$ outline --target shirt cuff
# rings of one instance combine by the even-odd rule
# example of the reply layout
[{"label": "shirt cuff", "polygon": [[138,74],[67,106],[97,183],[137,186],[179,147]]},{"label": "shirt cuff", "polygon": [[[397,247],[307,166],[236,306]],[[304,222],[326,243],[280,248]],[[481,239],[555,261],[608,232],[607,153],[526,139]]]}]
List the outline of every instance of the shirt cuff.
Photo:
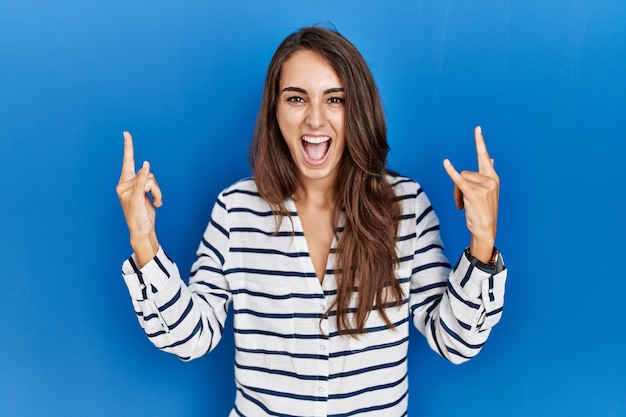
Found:
[{"label": "shirt cuff", "polygon": [[495,274],[486,271],[472,264],[465,251],[461,256],[451,278],[455,286],[460,286],[470,299],[477,299],[482,298],[483,302],[487,304],[503,297],[507,272],[505,267],[499,272]]},{"label": "shirt cuff", "polygon": [[136,257],[134,253],[122,264],[122,275],[132,297],[136,300],[144,300],[148,299],[151,293],[155,293],[164,288],[168,284],[171,274],[169,271],[173,270],[174,266],[173,262],[167,256],[160,245],[157,254],[142,268],[138,268]]}]

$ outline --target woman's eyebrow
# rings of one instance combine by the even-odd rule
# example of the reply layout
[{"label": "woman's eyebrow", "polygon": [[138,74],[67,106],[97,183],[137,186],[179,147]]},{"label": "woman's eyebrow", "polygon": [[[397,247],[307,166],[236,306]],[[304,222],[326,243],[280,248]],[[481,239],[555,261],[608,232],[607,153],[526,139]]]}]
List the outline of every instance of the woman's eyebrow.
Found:
[{"label": "woman's eyebrow", "polygon": [[324,94],[329,94],[341,92],[343,92],[346,90],[342,87],[338,87],[334,88],[328,89],[324,91]]},{"label": "woman's eyebrow", "polygon": [[[285,87],[281,92],[281,93],[290,92],[296,92],[302,94],[308,94],[306,90],[299,87],[295,87],[289,86],[290,87]],[[339,92],[343,92],[346,90],[342,87],[337,87],[335,88],[331,88],[324,91],[324,94],[330,94]]]},{"label": "woman's eyebrow", "polygon": [[281,92],[281,93],[290,92],[295,92],[303,94],[307,94],[306,90],[303,89],[298,87],[285,87]]}]

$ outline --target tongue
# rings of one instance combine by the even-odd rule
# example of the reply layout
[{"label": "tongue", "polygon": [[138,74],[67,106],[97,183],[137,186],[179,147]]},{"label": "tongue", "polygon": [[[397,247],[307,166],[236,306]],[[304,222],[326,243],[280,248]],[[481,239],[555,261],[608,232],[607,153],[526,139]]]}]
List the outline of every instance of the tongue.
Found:
[{"label": "tongue", "polygon": [[317,144],[309,143],[304,141],[304,149],[308,157],[313,160],[318,160],[322,159],[325,155],[327,151],[329,146],[329,142],[328,141]]}]

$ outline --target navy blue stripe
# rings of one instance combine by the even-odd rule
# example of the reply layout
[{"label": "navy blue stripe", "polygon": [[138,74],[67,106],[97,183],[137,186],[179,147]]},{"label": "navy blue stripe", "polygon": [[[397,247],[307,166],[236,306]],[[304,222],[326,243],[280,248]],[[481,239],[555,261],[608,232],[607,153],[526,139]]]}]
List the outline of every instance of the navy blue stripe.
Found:
[{"label": "navy blue stripe", "polygon": [[182,288],[179,288],[176,294],[166,303],[157,309],[161,312],[165,311],[167,309],[173,305],[177,302],[181,295]]},{"label": "navy blue stripe", "polygon": [[142,314],[139,315],[144,317],[143,318],[143,320],[146,321],[146,322],[151,320],[159,318],[157,317],[159,316],[155,313],[152,313],[146,316],[142,316],[144,315]]},{"label": "navy blue stripe", "polygon": [[146,300],[147,298],[147,291],[144,279],[140,270],[131,256],[128,260],[134,272],[137,276],[140,286],[142,295],[142,299],[140,300]]},{"label": "navy blue stripe", "polygon": [[396,341],[382,344],[375,345],[371,345],[361,349],[356,350],[344,351],[335,352],[330,354],[329,357],[332,358],[340,357],[376,350],[384,349],[402,345],[403,344],[408,341],[408,337],[403,338]]},{"label": "navy blue stripe", "polygon": [[473,309],[479,309],[480,305],[463,299],[460,295],[456,292],[451,283],[448,283],[448,290],[456,299],[460,301],[464,304]]},{"label": "navy blue stripe", "polygon": [[219,232],[227,238],[229,238],[229,232],[216,221],[214,220],[216,219],[211,218],[209,224],[219,231]]},{"label": "navy blue stripe", "polygon": [[[456,272],[461,262],[462,257],[459,257],[459,258],[453,269],[454,272]],[[463,254],[462,256],[464,256]]]},{"label": "navy blue stripe", "polygon": [[223,193],[223,197],[229,196],[235,194],[244,194],[257,197],[260,197],[260,194],[257,192],[247,190],[239,189],[234,189]]},{"label": "navy blue stripe", "polygon": [[163,251],[163,253],[170,263],[174,263],[174,262],[167,253],[168,252]]},{"label": "navy blue stripe", "polygon": [[370,372],[379,370],[384,369],[394,368],[401,365],[407,361],[407,356],[405,355],[399,360],[393,362],[385,363],[379,363],[375,365],[359,369],[329,375],[329,380],[354,376]]},{"label": "navy blue stripe", "polygon": [[245,268],[232,268],[234,269],[229,269],[223,272],[226,275],[237,273],[243,273],[263,275],[274,276],[292,277],[296,277],[307,278],[316,277],[315,272],[309,272],[285,271],[267,270],[263,269]]},{"label": "navy blue stripe", "polygon": [[392,188],[394,188],[398,185],[405,183],[408,183],[415,184],[415,181],[409,178],[405,177],[395,177],[396,179],[400,179],[399,180],[393,183],[391,183]]},{"label": "navy blue stripe", "polygon": [[416,221],[416,225],[419,225],[424,218],[430,213],[433,211],[433,207],[432,206],[428,206],[417,219]]},{"label": "navy blue stripe", "polygon": [[412,270],[412,274],[415,274],[422,271],[433,268],[443,267],[449,270],[450,266],[451,265],[447,262],[433,262],[426,264],[420,265],[416,267]]},{"label": "navy blue stripe", "polygon": [[411,289],[410,292],[412,294],[416,294],[428,291],[437,288],[442,288],[447,286],[448,285],[447,281],[441,281],[435,283]]},{"label": "navy blue stripe", "polygon": [[487,312],[486,315],[488,317],[499,314],[500,313],[504,310],[503,309],[502,307],[499,308],[492,311]]},{"label": "navy blue stripe", "polygon": [[495,300],[494,293],[493,295],[494,282],[494,278],[492,274],[489,278],[489,300],[490,302],[494,302]]},{"label": "navy blue stripe", "polygon": [[290,258],[305,257],[309,257],[309,252],[294,252],[290,253],[272,249],[246,248],[248,247],[232,247],[228,252],[235,253],[248,253],[261,254],[276,255],[285,256]]},{"label": "navy blue stripe", "polygon": [[466,284],[469,280],[473,271],[474,267],[475,266],[471,263],[470,263],[465,275],[460,284],[462,286],[460,287],[465,287]]},{"label": "navy blue stripe", "polygon": [[419,236],[419,238],[423,237],[426,234],[430,232],[436,231],[440,230],[440,226],[438,225],[427,228],[426,230],[425,228]]},{"label": "navy blue stripe", "polygon": [[397,196],[395,197],[395,201],[401,201],[406,200],[413,199],[418,196],[416,195],[418,194],[404,194],[406,195]]},{"label": "navy blue stripe", "polygon": [[[206,265],[202,265],[195,270],[191,272],[190,277],[194,277],[200,270],[203,270],[211,272],[218,274],[223,275],[223,271],[221,269]],[[203,256],[207,257],[209,256],[205,255]]]},{"label": "navy blue stripe", "polygon": [[442,299],[442,297],[441,297],[436,300],[427,308],[426,313],[425,320],[425,324],[431,316],[432,311],[439,306],[440,303]]},{"label": "navy blue stripe", "polygon": [[293,353],[288,352],[284,351],[275,351],[263,349],[249,349],[240,347],[236,347],[236,350],[243,353],[255,354],[264,355],[285,356],[290,357],[294,359],[304,359],[323,360],[328,358],[328,355],[315,354]]},{"label": "navy blue stripe", "polygon": [[202,328],[202,319],[200,319],[194,328],[191,334],[187,337],[168,346],[164,346],[164,347],[160,349],[166,349],[175,347],[183,344],[187,342],[193,338]]},{"label": "navy blue stripe", "polygon": [[291,319],[295,318],[310,319],[320,319],[322,315],[321,313],[264,313],[249,309],[233,309],[234,314],[248,314],[257,317],[272,319]]},{"label": "navy blue stripe", "polygon": [[430,323],[431,334],[433,341],[434,341],[436,346],[439,353],[442,357],[445,357],[444,353],[441,348],[439,342],[437,338],[436,330],[435,328],[434,321],[431,320]]},{"label": "navy blue stripe", "polygon": [[304,236],[303,232],[295,231],[285,231],[281,232],[271,231],[265,231],[257,228],[249,227],[234,227],[230,229],[232,233],[257,233],[262,234],[266,236],[291,237],[296,236]]},{"label": "navy blue stripe", "polygon": [[306,375],[284,370],[276,369],[272,369],[264,367],[244,365],[240,364],[235,361],[235,367],[241,370],[244,370],[260,372],[264,374],[269,374],[280,375],[296,379],[302,380],[313,381],[326,380],[325,376],[317,375]]},{"label": "navy blue stripe", "polygon": [[247,294],[252,296],[261,297],[272,299],[281,300],[292,298],[307,299],[324,299],[324,296],[321,294],[297,293],[282,294],[280,295],[263,293],[242,288],[242,289],[231,290],[232,295],[239,294]]},{"label": "navy blue stripe", "polygon": [[457,319],[458,324],[463,328],[466,330],[470,331],[472,328],[469,324],[465,323],[460,320]]},{"label": "navy blue stripe", "polygon": [[160,330],[154,333],[147,333],[146,331],[146,336],[149,338],[153,338],[167,333],[166,332],[165,330]]},{"label": "navy blue stripe", "polygon": [[220,207],[225,210],[227,210],[225,203],[220,199],[218,198],[216,202],[216,204]]},{"label": "navy blue stripe", "polygon": [[[391,330],[386,326],[388,325],[384,325],[382,326],[378,326],[366,328],[364,329],[364,333],[374,333],[380,331]],[[399,326],[408,322],[408,317],[405,317],[400,320],[394,323],[392,323],[395,327],[399,327]],[[329,336],[334,337],[339,335],[339,332],[331,332]]]},{"label": "navy blue stripe", "polygon": [[404,256],[398,259],[398,263],[401,264],[407,262],[412,262],[414,258],[414,255],[411,254],[411,255]]},{"label": "navy blue stripe", "polygon": [[273,211],[263,211],[265,212],[256,211],[246,207],[235,207],[227,210],[229,214],[232,213],[245,213],[252,214],[258,217],[267,217],[272,216],[274,215]]},{"label": "navy blue stripe", "polygon": [[[396,305],[395,302],[383,303],[382,306],[383,309],[392,308],[397,308],[403,305],[408,303],[409,299],[408,298],[404,298],[399,306]],[[357,306],[352,308],[345,309],[348,314],[355,314],[358,310]],[[328,317],[331,317],[336,316],[337,312],[338,311],[334,310],[329,312]],[[377,310],[379,306],[375,305],[369,310],[373,312]]]},{"label": "navy blue stripe", "polygon": [[128,260],[130,264],[133,269],[134,273],[138,274],[140,271],[140,270],[136,264],[133,258],[131,256]]},{"label": "navy blue stripe", "polygon": [[375,385],[355,391],[346,393],[329,395],[329,399],[335,399],[333,400],[340,399],[349,398],[353,396],[362,394],[367,392],[371,392],[381,390],[395,387],[399,385],[407,379],[408,374],[405,373],[405,375],[396,381],[385,384]]},{"label": "navy blue stripe", "polygon": [[415,255],[425,253],[429,251],[434,249],[438,249],[443,250],[443,246],[439,244],[431,244],[427,246],[416,250],[414,253]]},{"label": "navy blue stripe", "polygon": [[[288,414],[284,414],[280,413],[270,410],[267,406],[257,399],[251,396],[244,392],[241,388],[237,388],[237,389],[245,399],[256,405],[260,408],[267,414],[272,416],[283,417],[293,417],[292,415]],[[250,417],[252,416],[247,416]]]},{"label": "navy blue stripe", "polygon": [[[214,296],[222,299],[226,301],[230,298],[228,294],[224,292],[224,289],[222,288],[207,282],[203,281],[196,281],[192,283],[208,287],[209,288],[215,292],[213,292],[208,293],[212,296]],[[194,293],[199,294],[198,292],[194,291]]]},{"label": "navy blue stripe", "polygon": [[193,307],[193,301],[194,300],[190,299],[186,308],[183,312],[179,319],[174,323],[172,325],[168,325],[168,327],[170,331],[178,326],[190,313]]},{"label": "navy blue stripe", "polygon": [[232,330],[236,333],[244,335],[259,335],[275,337],[286,339],[319,340],[327,338],[320,334],[283,334],[264,330],[252,329],[243,329],[235,328]]},{"label": "navy blue stripe", "polygon": [[141,286],[142,300],[146,300],[147,298],[147,288],[144,281],[143,277],[141,273],[138,273],[137,275],[139,282]]},{"label": "navy blue stripe", "polygon": [[316,396],[296,394],[289,392],[285,392],[277,391],[256,387],[245,386],[247,387],[245,388],[251,391],[260,393],[270,395],[277,397],[289,398],[292,399],[308,401],[325,401],[325,398]]},{"label": "navy blue stripe", "polygon": [[217,256],[220,263],[223,266],[225,262],[225,259],[220,252],[203,237],[202,239],[202,243],[206,248],[210,250]]},{"label": "navy blue stripe", "polygon": [[153,258],[155,262],[161,270],[167,277],[168,278],[170,278],[170,274],[164,266],[160,260],[156,255],[154,258]]},{"label": "navy blue stripe", "polygon": [[404,241],[410,240],[415,238],[416,236],[416,234],[414,233],[411,234],[402,236],[400,236],[395,240],[399,242]]},{"label": "navy blue stripe", "polygon": [[[207,350],[205,354],[209,352],[213,348],[213,344],[215,332],[210,322],[210,320],[207,320],[207,324],[209,328],[210,340],[208,344]],[[223,328],[219,320],[217,320],[219,325],[219,333],[221,336],[223,329]]]},{"label": "navy blue stripe", "polygon": [[472,358],[474,356],[467,356],[462,354],[456,350],[450,347],[447,347],[447,351],[455,355],[465,359],[468,360]]},{"label": "navy blue stripe", "polygon": [[408,395],[408,391],[404,391],[406,392],[398,399],[390,403],[385,404],[381,405],[362,408],[348,412],[350,413],[328,415],[328,417],[348,417],[353,416],[357,414],[365,413],[382,410],[394,407],[402,401]]},{"label": "navy blue stripe", "polygon": [[475,345],[476,344],[471,344],[467,342],[451,329],[446,325],[444,321],[440,317],[439,321],[443,329],[451,336],[456,340],[461,343],[465,346],[471,349],[480,349],[483,345],[483,343]]},{"label": "navy blue stripe", "polygon": [[416,309],[434,302],[438,303],[442,297],[442,294],[436,294],[431,296],[426,298],[426,299],[419,303],[412,305],[411,310],[413,314]]}]

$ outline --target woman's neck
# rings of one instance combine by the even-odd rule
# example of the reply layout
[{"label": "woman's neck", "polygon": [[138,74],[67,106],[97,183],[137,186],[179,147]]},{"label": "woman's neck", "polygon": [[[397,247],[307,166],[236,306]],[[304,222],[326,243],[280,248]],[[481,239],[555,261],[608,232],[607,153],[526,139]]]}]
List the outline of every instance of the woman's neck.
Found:
[{"label": "woman's neck", "polygon": [[321,180],[300,180],[293,197],[294,201],[300,204],[310,204],[320,207],[333,208],[336,203],[336,193],[335,180],[331,181],[327,179]]}]

